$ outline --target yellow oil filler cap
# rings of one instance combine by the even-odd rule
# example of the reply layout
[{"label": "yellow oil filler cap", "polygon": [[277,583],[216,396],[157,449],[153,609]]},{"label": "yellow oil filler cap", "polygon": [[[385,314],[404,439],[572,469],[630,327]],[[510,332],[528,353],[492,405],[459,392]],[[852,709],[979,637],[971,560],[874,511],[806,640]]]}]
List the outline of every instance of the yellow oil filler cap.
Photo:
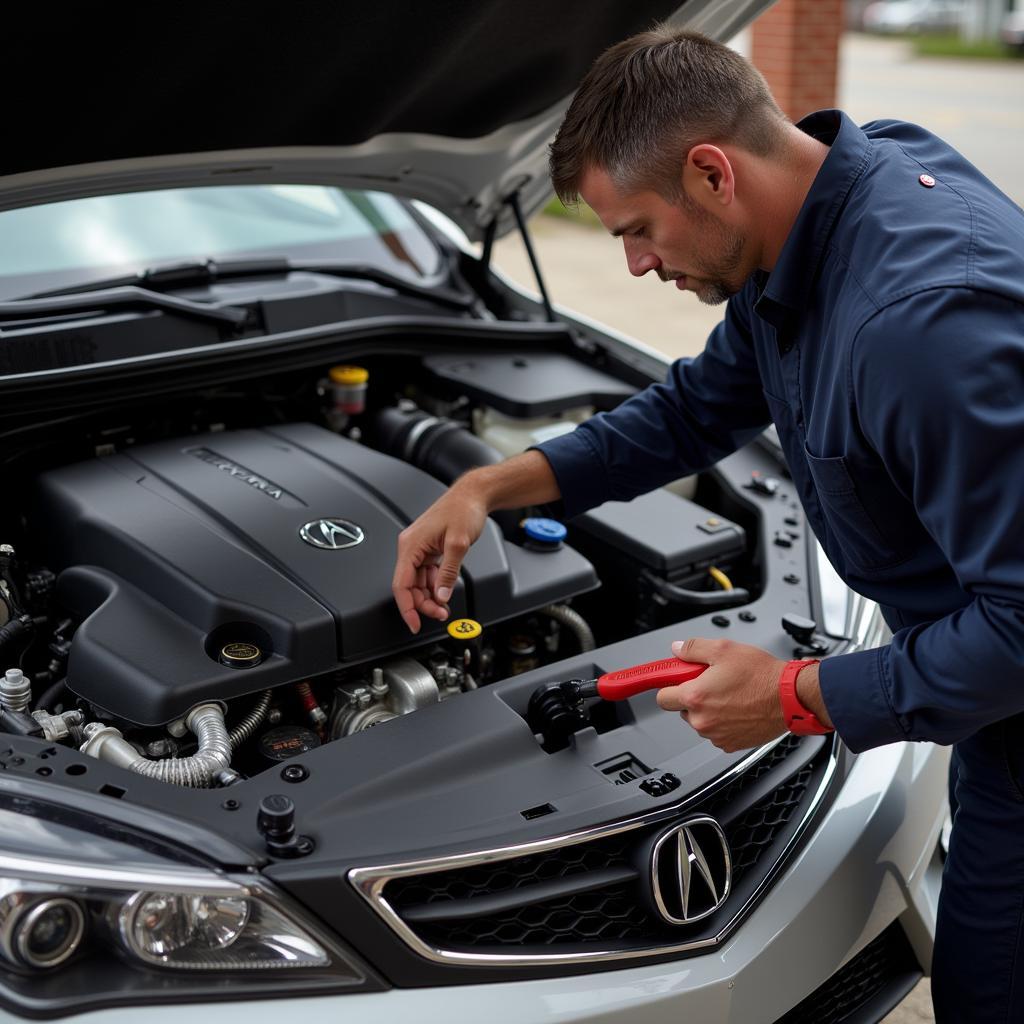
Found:
[{"label": "yellow oil filler cap", "polygon": [[348,365],[340,365],[329,368],[329,380],[335,384],[352,386],[366,384],[369,376],[368,371],[363,367]]},{"label": "yellow oil filler cap", "polygon": [[462,618],[454,620],[447,625],[447,633],[454,639],[463,641],[477,639],[482,633],[482,626],[477,621],[467,618]]}]

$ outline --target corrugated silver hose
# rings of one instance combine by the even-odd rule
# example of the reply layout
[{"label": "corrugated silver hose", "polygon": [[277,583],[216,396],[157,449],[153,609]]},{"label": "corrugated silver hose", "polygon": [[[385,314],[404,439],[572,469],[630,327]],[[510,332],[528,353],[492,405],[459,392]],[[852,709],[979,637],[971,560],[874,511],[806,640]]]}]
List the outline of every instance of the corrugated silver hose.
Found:
[{"label": "corrugated silver hose", "polygon": [[236,749],[246,741],[265,720],[271,700],[271,691],[267,690],[260,696],[252,709],[229,733],[229,740],[232,751]]},{"label": "corrugated silver hose", "polygon": [[566,605],[553,604],[541,608],[540,612],[549,616],[568,628],[576,635],[580,645],[581,652],[588,652],[594,649],[596,645],[594,635],[586,620],[577,612]]},{"label": "corrugated silver hose", "polygon": [[140,755],[116,728],[96,723],[86,725],[84,731],[86,740],[80,748],[82,752],[128,769],[145,776],[171,784],[195,788],[209,788],[213,783],[217,774],[230,768],[231,746],[224,718],[224,710],[219,704],[205,703],[190,710],[185,718],[185,726],[196,735],[199,748],[196,754],[183,758],[171,758],[154,761]]},{"label": "corrugated silver hose", "polygon": [[196,788],[206,788],[210,786],[216,773],[230,766],[231,746],[222,708],[214,704],[203,704],[189,712],[185,720],[186,725],[197,737],[199,748],[196,754],[185,758],[170,758],[156,761],[140,758],[129,766],[131,771],[172,784]]}]

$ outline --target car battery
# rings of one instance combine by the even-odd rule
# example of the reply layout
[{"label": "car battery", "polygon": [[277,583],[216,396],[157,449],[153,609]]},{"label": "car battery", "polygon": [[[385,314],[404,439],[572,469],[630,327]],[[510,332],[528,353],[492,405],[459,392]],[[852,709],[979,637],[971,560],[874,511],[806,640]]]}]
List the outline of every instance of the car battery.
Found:
[{"label": "car battery", "polygon": [[688,591],[709,591],[721,589],[709,570],[713,567],[727,574],[746,554],[747,542],[744,528],[703,507],[668,490],[658,489],[626,502],[608,502],[571,520],[570,543],[595,564],[603,585],[593,600],[601,603],[597,614],[604,620],[610,612],[609,597],[615,595],[615,617],[633,626],[648,629],[708,611],[706,605],[687,607],[685,600],[666,602],[651,584],[651,576]]}]

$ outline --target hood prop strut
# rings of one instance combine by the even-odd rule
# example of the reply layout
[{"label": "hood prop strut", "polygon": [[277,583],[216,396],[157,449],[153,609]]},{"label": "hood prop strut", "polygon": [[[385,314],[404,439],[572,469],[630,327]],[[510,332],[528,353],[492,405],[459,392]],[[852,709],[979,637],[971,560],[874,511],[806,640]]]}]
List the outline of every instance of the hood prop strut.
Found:
[{"label": "hood prop strut", "polygon": [[[539,264],[522,211],[517,190],[506,197],[504,203],[511,208],[529,260],[539,290],[547,321],[553,323],[557,322]],[[481,260],[485,272],[489,267],[499,218],[496,214],[488,224],[485,233]]]}]

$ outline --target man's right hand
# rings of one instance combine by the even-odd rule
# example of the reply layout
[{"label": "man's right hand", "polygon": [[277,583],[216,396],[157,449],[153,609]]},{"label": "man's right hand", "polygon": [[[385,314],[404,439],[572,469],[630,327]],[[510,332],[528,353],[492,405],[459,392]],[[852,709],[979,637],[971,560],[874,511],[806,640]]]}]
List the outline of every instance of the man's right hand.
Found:
[{"label": "man's right hand", "polygon": [[461,564],[469,548],[479,537],[485,526],[488,510],[485,500],[470,486],[456,484],[399,535],[396,565],[392,586],[395,601],[404,620],[413,633],[418,633],[421,627],[421,614],[444,622],[449,616],[448,603],[458,578]]},{"label": "man's right hand", "polygon": [[397,557],[392,589],[399,611],[411,631],[417,634],[421,627],[421,614],[444,622],[449,616],[448,603],[458,578],[460,566],[469,548],[483,532],[489,513],[500,509],[519,508],[551,502],[561,497],[558,484],[546,457],[538,451],[531,450],[494,465],[471,471],[457,481],[450,489],[399,535]]}]

